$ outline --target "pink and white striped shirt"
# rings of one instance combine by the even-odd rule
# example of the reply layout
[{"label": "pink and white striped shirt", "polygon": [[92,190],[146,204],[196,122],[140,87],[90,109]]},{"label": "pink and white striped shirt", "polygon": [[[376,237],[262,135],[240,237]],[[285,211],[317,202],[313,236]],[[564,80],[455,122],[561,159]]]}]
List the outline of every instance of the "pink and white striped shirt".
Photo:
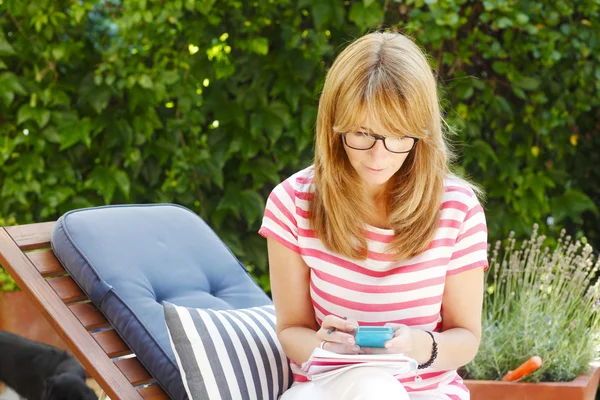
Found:
[{"label": "pink and white striped shirt", "polygon": [[[296,173],[274,188],[267,201],[263,221],[259,233],[265,237],[271,237],[301,255],[310,270],[310,293],[318,323],[328,314],[357,320],[359,325],[380,326],[388,322],[399,323],[424,330],[437,331],[441,329],[441,308],[446,276],[456,274],[479,267],[487,268],[487,230],[484,212],[474,192],[462,181],[456,178],[450,178],[445,181],[445,194],[442,202],[439,226],[427,250],[411,259],[393,262],[385,252],[386,246],[394,236],[394,231],[365,225],[368,244],[368,258],[364,260],[351,259],[326,249],[321,241],[310,228],[308,214],[314,170],[312,166]],[[453,400],[469,400],[469,393],[462,380],[455,370],[450,371],[428,368],[418,372],[423,380],[416,382],[414,374],[397,376],[409,394],[444,395]],[[295,382],[302,382],[307,380],[298,366],[291,362]]]}]

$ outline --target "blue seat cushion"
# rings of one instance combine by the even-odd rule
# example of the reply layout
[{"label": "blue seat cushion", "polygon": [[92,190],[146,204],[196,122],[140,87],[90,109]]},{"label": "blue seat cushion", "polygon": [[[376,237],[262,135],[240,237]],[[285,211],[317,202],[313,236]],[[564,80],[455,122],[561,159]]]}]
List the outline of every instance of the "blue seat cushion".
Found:
[{"label": "blue seat cushion", "polygon": [[121,205],[89,208],[71,211],[60,217],[53,230],[51,240],[52,249],[67,271],[95,305],[99,308],[116,330],[172,399],[188,399],[170,343],[163,311],[163,301],[186,307],[207,308],[222,310],[268,305],[272,302],[249,275],[243,266],[220,239],[200,217],[188,209],[173,204],[153,204],[149,205]]}]

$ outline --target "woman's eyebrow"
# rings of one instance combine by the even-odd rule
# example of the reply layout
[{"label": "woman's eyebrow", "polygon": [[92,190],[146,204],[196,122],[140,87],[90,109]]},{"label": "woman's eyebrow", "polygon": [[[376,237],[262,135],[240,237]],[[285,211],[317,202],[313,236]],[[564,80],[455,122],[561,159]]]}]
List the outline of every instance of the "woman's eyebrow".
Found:
[{"label": "woman's eyebrow", "polygon": [[384,137],[386,136],[382,135],[376,133],[365,127],[363,127],[359,128],[365,131],[359,131],[360,133],[364,133],[377,137]]},{"label": "woman's eyebrow", "polygon": [[375,134],[375,132],[374,132],[369,129],[365,127],[363,127],[359,128],[365,132],[360,132],[363,133]]},{"label": "woman's eyebrow", "polygon": [[[385,137],[387,138],[388,136],[378,134],[372,131],[365,127],[361,127],[359,131],[357,131],[357,132],[369,134],[373,136],[380,137]],[[403,135],[402,137],[404,137]]]}]

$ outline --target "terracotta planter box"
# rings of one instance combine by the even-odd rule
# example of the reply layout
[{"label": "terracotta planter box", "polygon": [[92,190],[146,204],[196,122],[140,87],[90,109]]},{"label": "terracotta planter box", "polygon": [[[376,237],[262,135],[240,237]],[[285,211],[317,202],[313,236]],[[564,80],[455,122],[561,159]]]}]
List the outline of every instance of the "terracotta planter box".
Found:
[{"label": "terracotta planter box", "polygon": [[464,382],[471,392],[471,400],[551,400],[555,399],[574,400],[594,400],[598,387],[600,376],[600,363],[593,363],[591,369],[588,373],[580,375],[574,380],[570,382],[551,382],[529,383],[476,380],[465,380]]},{"label": "terracotta planter box", "polygon": [[63,341],[54,330],[50,324],[37,309],[34,304],[25,293],[21,291],[15,292],[0,292],[0,329],[23,336],[31,340],[42,342],[62,349],[68,349]]}]

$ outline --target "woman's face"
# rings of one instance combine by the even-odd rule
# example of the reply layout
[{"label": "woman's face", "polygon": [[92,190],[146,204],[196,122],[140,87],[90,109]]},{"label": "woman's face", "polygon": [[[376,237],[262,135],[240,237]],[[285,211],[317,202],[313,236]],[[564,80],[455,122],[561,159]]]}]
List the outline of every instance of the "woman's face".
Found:
[{"label": "woman's face", "polygon": [[[344,148],[350,162],[353,167],[371,194],[375,195],[381,192],[385,187],[385,185],[396,172],[401,168],[409,153],[392,153],[385,148],[383,141],[377,140],[375,144],[371,149],[365,150],[358,150],[348,147],[344,141]],[[365,120],[362,125],[364,132],[368,132],[385,137],[391,136],[385,133],[387,132],[378,131],[373,127],[369,125],[369,121]]]}]

